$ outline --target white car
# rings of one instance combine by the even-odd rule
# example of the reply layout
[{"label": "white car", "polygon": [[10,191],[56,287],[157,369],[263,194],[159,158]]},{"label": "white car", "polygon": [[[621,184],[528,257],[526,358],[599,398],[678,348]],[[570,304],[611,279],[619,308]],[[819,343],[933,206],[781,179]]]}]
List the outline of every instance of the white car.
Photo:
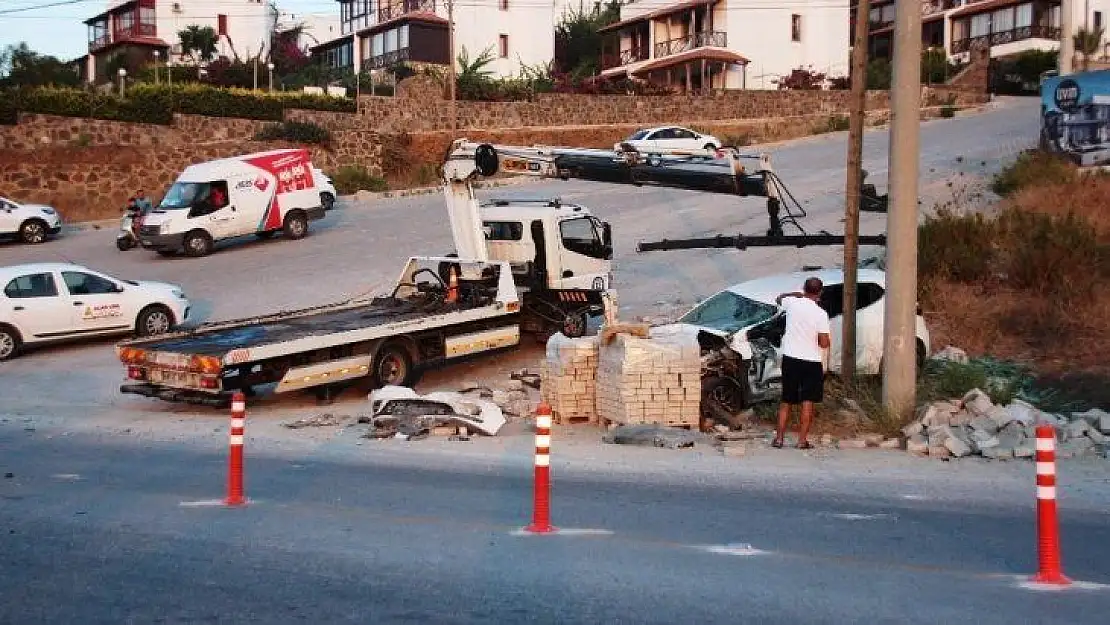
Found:
[{"label": "white car", "polygon": [[721,147],[721,141],[714,136],[701,134],[687,128],[676,126],[668,126],[637,130],[625,141],[615,144],[614,149],[619,150],[622,143],[630,145],[639,150],[649,151],[653,149],[714,150]]},{"label": "white car", "polygon": [[313,173],[314,183],[320,190],[320,196],[321,204],[326,211],[333,209],[338,195],[331,178],[318,168],[313,167]]},{"label": "white car", "polygon": [[149,336],[168,332],[189,319],[190,303],[180,287],[172,284],[123,280],[74,264],[43,263],[0,267],[0,361],[15,357],[23,347],[69,339],[127,334]]},{"label": "white car", "polygon": [[35,204],[21,204],[9,199],[0,197],[0,237],[15,237],[24,243],[33,244],[44,243],[49,237],[59,233],[62,226],[60,217],[56,209],[50,206]]},{"label": "white car", "polygon": [[[820,305],[830,316],[831,345],[827,355],[828,371],[838,373],[841,369],[843,271],[839,269],[823,269],[818,271],[782,274],[740,283],[711,296],[670,324],[652,328],[652,334],[684,333],[698,335],[703,332],[716,337],[741,357],[747,366],[747,384],[743,405],[776,397],[781,391],[781,340],[785,327],[785,314],[774,302],[779,294],[800,291],[807,277],[818,277],[825,284]],[[860,268],[857,281],[857,372],[866,375],[881,374],[885,296],[885,271]],[[929,354],[931,337],[919,310],[915,324],[917,364],[920,368]]]}]

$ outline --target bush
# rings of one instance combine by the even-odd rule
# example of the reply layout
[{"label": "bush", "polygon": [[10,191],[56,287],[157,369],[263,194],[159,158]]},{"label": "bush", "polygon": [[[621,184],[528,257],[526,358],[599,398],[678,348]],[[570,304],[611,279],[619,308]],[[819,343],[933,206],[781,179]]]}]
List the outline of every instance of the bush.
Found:
[{"label": "bush", "polygon": [[929,216],[919,228],[918,239],[918,271],[923,280],[936,279],[967,283],[983,280],[989,276],[994,258],[992,243],[995,230],[994,223],[986,219],[979,213],[959,215],[945,209],[940,209],[935,216]]},{"label": "bush", "polygon": [[824,124],[814,129],[817,134],[823,133],[845,131],[849,129],[850,125],[850,117],[843,115],[830,115]]},{"label": "bush", "polygon": [[958,109],[956,106],[950,104],[942,106],[940,113],[942,118],[953,118]]},{"label": "bush", "polygon": [[802,68],[796,68],[788,75],[774,81],[779,90],[821,90],[826,79],[826,74]]},{"label": "bush", "polygon": [[341,167],[335,172],[330,175],[337,192],[342,195],[349,195],[361,191],[381,192],[389,189],[385,179],[370,174],[364,167],[349,165]]},{"label": "bush", "polygon": [[1029,150],[1020,154],[1016,160],[996,175],[991,184],[992,191],[1001,196],[1011,195],[1029,186],[1061,183],[1065,184],[1075,182],[1078,175],[1076,167],[1062,157],[1039,150]]},{"label": "bush", "polygon": [[1091,299],[1104,277],[1110,277],[1110,249],[1100,244],[1090,221],[1070,212],[1064,215],[1049,215],[1022,210],[1010,209],[998,218],[999,228],[1008,245],[1004,261],[1005,273],[1013,286],[1030,291],[1065,306],[1082,299]]},{"label": "bush", "polygon": [[16,109],[22,112],[73,117],[84,117],[120,121],[169,125],[172,121],[172,100],[164,93],[137,92],[124,97],[72,89],[60,89],[44,87],[22,90],[9,94]]},{"label": "bush", "polygon": [[314,123],[289,120],[279,123],[267,125],[255,135],[255,139],[260,141],[273,140],[283,140],[298,143],[328,145],[332,137],[328,130]]}]

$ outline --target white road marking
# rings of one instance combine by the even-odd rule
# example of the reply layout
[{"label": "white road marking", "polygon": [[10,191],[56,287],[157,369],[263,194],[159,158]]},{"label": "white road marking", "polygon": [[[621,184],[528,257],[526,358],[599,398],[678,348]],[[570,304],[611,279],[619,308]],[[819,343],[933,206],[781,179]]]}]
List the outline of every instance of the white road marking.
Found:
[{"label": "white road marking", "polygon": [[611,530],[588,528],[569,528],[557,527],[554,531],[544,534],[529,532],[522,528],[511,531],[509,535],[518,536],[554,535],[577,536],[606,536],[615,534]]},{"label": "white road marking", "polygon": [[1110,591],[1110,585],[1101,583],[1072,580],[1070,584],[1064,585],[1039,583],[1032,580],[1027,576],[1013,576],[1012,578],[1018,588],[1041,592],[1064,592],[1073,590],[1090,591],[1099,591],[1103,592]]},{"label": "white road marking", "polygon": [[[224,499],[211,499],[209,500],[187,501],[179,502],[179,507],[222,507],[226,505]],[[255,504],[260,503],[256,500],[247,498],[244,504]]]},{"label": "white road marking", "polygon": [[756,549],[749,544],[743,543],[730,543],[723,545],[718,545],[700,546],[696,548],[712,553],[718,554],[740,556],[754,556],[766,554],[770,552]]},{"label": "white road marking", "polygon": [[62,480],[77,481],[82,479],[79,474],[54,474],[51,478]]},{"label": "white road marking", "polygon": [[883,513],[873,514],[843,513],[819,513],[820,516],[826,516],[843,520],[856,521],[886,519],[897,519],[895,515]]}]

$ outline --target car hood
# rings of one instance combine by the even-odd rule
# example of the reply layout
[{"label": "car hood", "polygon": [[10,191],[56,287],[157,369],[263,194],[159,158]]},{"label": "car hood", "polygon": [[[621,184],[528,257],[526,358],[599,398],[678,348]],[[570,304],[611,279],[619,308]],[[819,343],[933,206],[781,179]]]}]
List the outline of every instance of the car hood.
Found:
[{"label": "car hood", "polygon": [[683,336],[691,336],[695,337],[702,331],[724,338],[728,338],[728,333],[712,328],[685,323],[673,323],[651,327],[651,335],[660,337]]},{"label": "car hood", "polygon": [[48,205],[40,204],[25,203],[18,205],[22,208],[31,210],[36,211],[40,211],[47,210],[52,211],[56,213],[54,207]]},{"label": "car hood", "polygon": [[182,287],[176,284],[154,281],[131,280],[126,283],[133,287],[151,291],[160,291],[164,292],[179,291],[183,291]]}]

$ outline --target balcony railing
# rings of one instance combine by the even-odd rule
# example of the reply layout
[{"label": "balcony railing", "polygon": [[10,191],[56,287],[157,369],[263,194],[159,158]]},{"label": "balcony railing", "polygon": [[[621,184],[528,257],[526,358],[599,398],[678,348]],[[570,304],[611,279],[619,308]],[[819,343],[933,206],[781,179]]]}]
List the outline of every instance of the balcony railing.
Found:
[{"label": "balcony railing", "polygon": [[149,23],[139,23],[121,28],[115,29],[112,34],[104,33],[98,35],[90,39],[88,43],[88,47],[90,51],[105,47],[114,42],[129,39],[143,37],[155,38],[157,34],[155,24]]},{"label": "balcony railing", "polygon": [[419,12],[435,13],[436,7],[435,0],[396,0],[384,3],[379,7],[378,14],[378,21],[383,22],[388,20],[397,18],[408,13]]},{"label": "balcony railing", "polygon": [[379,55],[364,59],[363,64],[364,68],[370,70],[377,70],[393,66],[410,60],[410,52],[411,48],[406,47]]},{"label": "balcony railing", "polygon": [[694,33],[690,35],[657,43],[655,47],[655,58],[665,57],[701,47],[727,47],[727,37],[724,31],[704,31]]},{"label": "balcony railing", "polygon": [[957,54],[969,51],[973,49],[979,49],[1034,38],[1060,40],[1060,28],[1047,26],[1026,26],[1009,30],[996,32],[990,34],[956,40],[952,40],[951,53]]},{"label": "balcony railing", "polygon": [[644,47],[623,50],[618,53],[609,52],[602,55],[601,61],[602,69],[609,69],[615,67],[621,67],[633,63],[649,59],[648,48]]}]

